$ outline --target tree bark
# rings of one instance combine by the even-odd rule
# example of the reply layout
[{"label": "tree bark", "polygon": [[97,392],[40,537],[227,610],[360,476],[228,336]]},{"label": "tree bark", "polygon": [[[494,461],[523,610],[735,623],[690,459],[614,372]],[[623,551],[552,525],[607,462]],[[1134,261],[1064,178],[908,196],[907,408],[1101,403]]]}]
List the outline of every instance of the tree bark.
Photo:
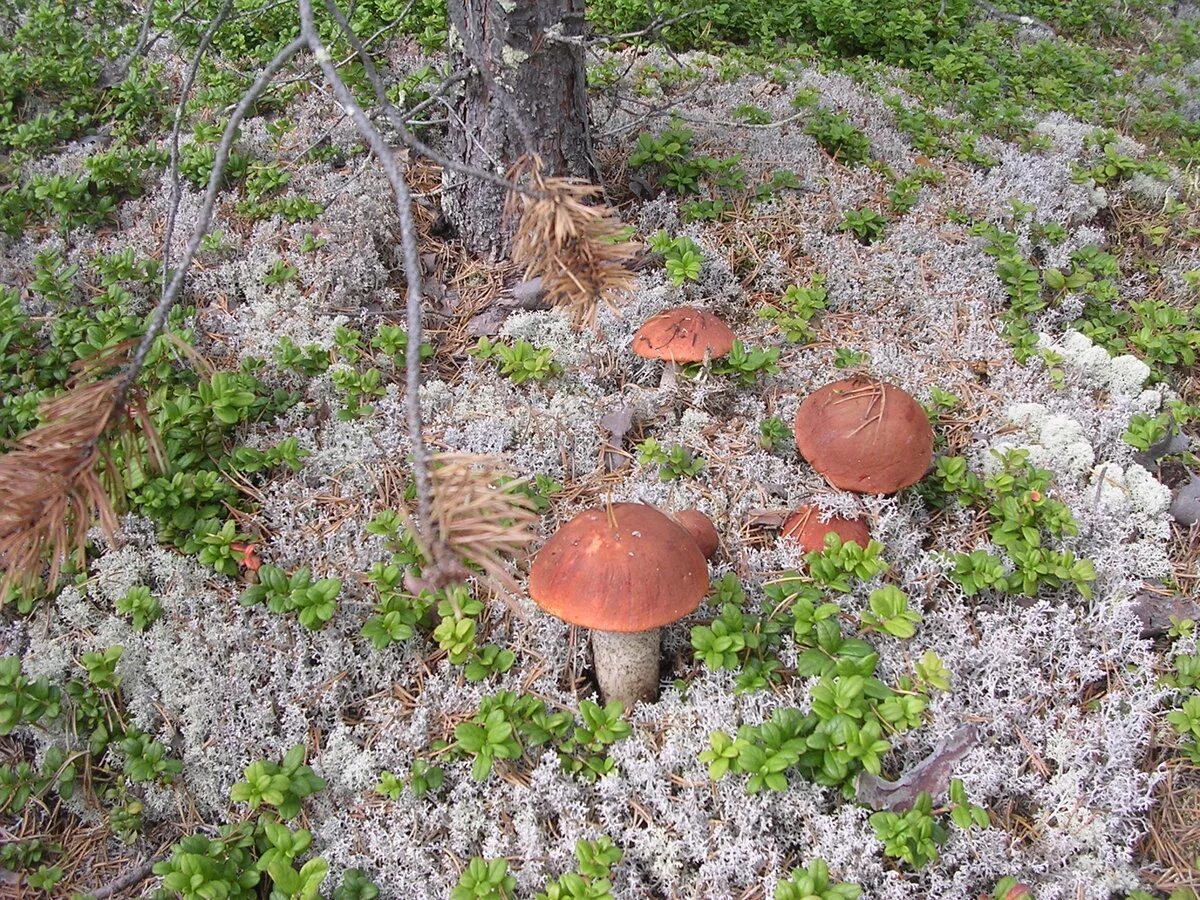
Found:
[{"label": "tree bark", "polygon": [[[551,28],[566,36],[580,36],[584,29],[584,0],[449,0],[450,41],[456,69],[475,68],[464,84],[449,126],[449,154],[465,163],[502,174],[523,155],[536,152],[548,173],[594,179],[589,126],[584,52],[581,46],[545,38]],[[443,212],[469,250],[494,259],[508,254],[513,224],[504,220],[505,190],[449,172],[443,172]]]}]

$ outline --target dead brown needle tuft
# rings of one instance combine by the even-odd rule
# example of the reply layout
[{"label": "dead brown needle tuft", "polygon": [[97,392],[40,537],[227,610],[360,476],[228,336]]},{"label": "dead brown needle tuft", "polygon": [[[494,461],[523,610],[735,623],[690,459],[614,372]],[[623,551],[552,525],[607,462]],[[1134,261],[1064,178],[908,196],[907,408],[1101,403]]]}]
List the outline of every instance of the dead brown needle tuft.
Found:
[{"label": "dead brown needle tuft", "polygon": [[442,452],[430,458],[433,493],[432,509],[436,537],[451,554],[463,563],[478,567],[488,580],[514,594],[520,593],[520,587],[504,566],[503,558],[522,556],[536,536],[536,525],[539,519],[533,498],[523,491],[524,480],[512,478],[492,456]]},{"label": "dead brown needle tuft", "polygon": [[136,464],[141,455],[138,436],[144,437],[152,465],[162,467],[163,453],[148,415],[139,401],[121,399],[121,375],[79,385],[78,378],[116,364],[128,347],[122,347],[102,360],[91,360],[70,385],[68,392],[43,404],[40,411],[44,424],[24,435],[0,459],[0,599],[14,586],[33,584],[49,565],[49,584],[54,585],[65,561],[73,553],[82,560],[87,531],[97,520],[110,539],[118,528],[114,502],[124,497],[124,480],[112,454],[114,443],[122,446],[125,467]]},{"label": "dead brown needle tuft", "polygon": [[526,268],[525,279],[539,278],[548,303],[566,309],[576,327],[593,326],[600,301],[615,308],[617,299],[631,290],[635,279],[629,265],[640,246],[623,238],[624,228],[610,208],[590,202],[600,195],[600,189],[582,180],[543,176],[539,159],[522,159],[509,174],[512,181],[526,179],[530,193],[511,192],[508,201],[508,214],[520,216],[513,242],[512,259]]}]

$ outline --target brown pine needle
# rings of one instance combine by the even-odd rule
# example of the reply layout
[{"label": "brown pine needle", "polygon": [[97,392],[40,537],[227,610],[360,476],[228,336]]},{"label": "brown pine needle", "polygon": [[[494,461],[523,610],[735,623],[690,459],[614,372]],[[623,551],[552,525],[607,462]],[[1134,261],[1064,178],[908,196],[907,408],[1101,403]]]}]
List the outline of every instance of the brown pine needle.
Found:
[{"label": "brown pine needle", "polygon": [[[66,560],[73,554],[82,563],[87,531],[97,522],[111,540],[118,526],[113,499],[124,497],[124,478],[112,460],[112,445],[121,441],[127,464],[137,459],[137,434],[145,435],[152,465],[162,467],[163,451],[144,407],[138,401],[121,401],[121,374],[106,379],[83,384],[71,383],[67,392],[44,403],[40,411],[44,424],[22,436],[9,451],[0,456],[0,600],[16,585],[32,585],[48,570],[48,584],[54,585]],[[89,360],[79,366],[81,375],[113,366],[126,347],[100,361]]]},{"label": "brown pine needle", "polygon": [[[832,405],[836,405],[857,400],[865,396],[871,398],[868,407],[864,414],[862,423],[847,436],[852,437],[873,425],[877,425],[883,421],[886,408],[886,394],[881,383],[876,382],[872,383],[843,392],[837,399],[831,401]],[[872,415],[877,403],[880,409]]]},{"label": "brown pine needle", "polygon": [[600,188],[580,180],[543,176],[539,160],[533,158],[520,161],[509,174],[512,181],[526,176],[533,194],[510,192],[508,206],[510,214],[520,214],[512,251],[513,260],[525,266],[525,280],[540,278],[547,301],[566,310],[577,328],[594,325],[598,304],[603,302],[615,308],[617,300],[632,289],[635,278],[629,266],[639,246],[622,238],[624,227],[608,207],[592,203],[600,194]]},{"label": "brown pine needle", "polygon": [[461,453],[440,453],[430,457],[430,466],[433,491],[431,533],[439,548],[425,547],[433,568],[423,573],[423,582],[432,588],[471,575],[467,566],[475,566],[493,586],[514,595],[520,594],[520,586],[504,566],[504,558],[522,557],[536,536],[536,525],[539,520],[533,499],[521,490],[526,480],[513,478],[493,456]]}]

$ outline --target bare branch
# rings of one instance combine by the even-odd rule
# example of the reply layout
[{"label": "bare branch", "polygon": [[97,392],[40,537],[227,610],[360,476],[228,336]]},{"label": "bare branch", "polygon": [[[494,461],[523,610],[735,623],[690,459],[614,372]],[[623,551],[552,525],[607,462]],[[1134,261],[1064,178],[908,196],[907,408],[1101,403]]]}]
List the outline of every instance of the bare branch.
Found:
[{"label": "bare branch", "polygon": [[121,895],[125,891],[149,877],[152,873],[155,861],[151,861],[126,872],[120,876],[86,895],[93,900],[105,900],[110,897]]},{"label": "bare branch", "polygon": [[170,311],[180,294],[189,267],[209,226],[231,149],[242,120],[274,77],[307,42],[302,38],[297,38],[284,47],[266,66],[235,108],[218,146],[205,197],[183,257],[153,313],[149,325],[124,373],[114,399],[119,409],[137,379],[155,340],[165,327]]},{"label": "bare branch", "polygon": [[[382,26],[362,43],[363,47],[368,47],[385,34],[400,26],[416,1],[410,0],[392,21]],[[281,82],[282,86],[309,80],[311,73],[318,68],[318,64],[314,63],[294,77]],[[352,44],[352,51],[334,65],[339,69],[343,68],[357,56],[362,55],[362,51]]]},{"label": "bare branch", "polygon": [[[20,437],[15,449],[0,457],[0,555],[5,571],[0,581],[0,593],[16,582],[34,580],[44,557],[48,556],[52,583],[69,553],[81,550],[87,529],[97,518],[110,536],[116,529],[115,512],[98,470],[110,481],[114,496],[121,494],[120,476],[105,444],[125,435],[127,461],[137,458],[137,445],[128,437],[136,426],[145,438],[154,464],[162,466],[162,453],[148,415],[132,398],[137,378],[182,289],[186,274],[211,220],[223,175],[240,123],[266,86],[305,42],[299,38],[283,48],[265,68],[235,108],[219,145],[205,198],[182,259],[153,312],[146,331],[118,375],[93,383],[71,383],[68,392],[45,403],[41,411],[46,424]],[[87,361],[81,375],[86,376],[118,364],[117,356],[129,350],[126,344],[101,357]]]},{"label": "bare branch", "polygon": [[998,20],[1045,31],[1052,35],[1057,35],[1055,29],[1047,23],[1027,15],[1014,14],[1000,9],[986,0],[975,0],[976,4],[985,12],[987,16]]},{"label": "bare branch", "polygon": [[[7,570],[4,583],[39,571],[48,554],[52,577],[97,517],[111,535],[117,522],[103,479],[121,478],[108,451],[114,437],[127,436],[127,460],[136,458],[135,422],[142,428],[158,459],[148,417],[134,395],[139,375],[183,288],[187,274],[215,213],[217,200],[239,127],[264,91],[295,55],[307,47],[341,107],[352,120],[389,180],[395,198],[407,292],[406,414],[417,493],[418,533],[431,553],[424,577],[436,587],[471,574],[465,563],[474,563],[493,579],[505,580],[499,554],[517,551],[528,542],[531,517],[520,512],[520,497],[511,490],[492,492],[494,469],[481,469],[476,459],[459,465],[442,460],[442,476],[457,475],[443,498],[437,491],[423,434],[420,406],[423,291],[412,197],[396,153],[344,83],[314,23],[312,0],[298,0],[301,32],[265,66],[232,110],[219,144],[197,218],[178,264],[171,269],[171,251],[180,203],[179,140],[185,108],[202,60],[234,5],[228,0],[207,25],[182,84],[171,131],[171,198],[164,231],[164,285],[141,340],[121,347],[132,352],[127,362],[109,358],[85,373],[118,370],[111,378],[76,386],[44,407],[48,425],[25,436],[0,466],[0,556]],[[569,300],[577,313],[593,310],[595,301],[623,288],[627,274],[621,265],[627,249],[616,237],[617,224],[610,212],[584,202],[597,190],[578,181],[541,178],[536,157],[529,158],[531,186],[457,162],[428,147],[411,133],[404,116],[388,99],[384,83],[362,43],[333,1],[324,0],[368,73],[385,115],[405,143],[448,170],[498,185],[527,205],[526,242],[531,248],[538,233],[551,243],[556,263],[542,277],[559,303]],[[470,74],[453,72],[413,115]],[[514,110],[515,121],[527,139],[527,125]],[[468,496],[476,498],[464,506],[453,498]],[[489,510],[505,513],[494,521]],[[496,87],[487,71],[482,76]]]},{"label": "bare branch", "polygon": [[170,141],[170,167],[171,193],[166,224],[164,230],[162,257],[161,261],[164,281],[163,286],[164,293],[168,283],[166,279],[170,269],[170,253],[182,190],[179,169],[179,137],[185,108],[201,62],[214,35],[229,14],[233,0],[225,0],[217,15],[206,30],[194,55],[180,90],[180,94],[174,117]]},{"label": "bare branch", "polygon": [[[412,125],[416,116],[440,100],[449,88],[469,76],[469,70],[460,70],[445,77],[441,83],[433,90],[427,98],[419,103],[407,112],[404,120],[406,124]],[[339,127],[348,114],[343,112],[337,118],[332,125],[325,129],[321,135],[311,141],[306,147],[296,154],[297,158],[301,158],[331,136],[335,130]],[[485,172],[481,174],[491,177],[490,173]]]},{"label": "bare branch", "polygon": [[347,111],[384,171],[393,190],[401,232],[402,257],[407,287],[406,322],[408,333],[406,368],[406,409],[414,480],[416,484],[419,524],[432,558],[431,581],[457,578],[462,566],[450,562],[445,544],[436,533],[433,509],[433,493],[427,449],[424,440],[420,408],[422,317],[422,285],[417,243],[417,231],[413,216],[409,189],[399,170],[395,155],[340,77],[315,27],[311,0],[299,0],[301,24],[301,40],[308,44],[341,106]]},{"label": "bare branch", "polygon": [[443,97],[451,86],[466,79],[470,74],[470,70],[459,70],[449,75],[430,93],[428,97],[409,110],[405,121],[411,124],[415,117]]},{"label": "bare branch", "polygon": [[147,4],[140,29],[138,39],[134,46],[124,59],[118,65],[113,80],[113,84],[122,81],[127,75],[133,63],[148,47],[150,27],[152,23],[155,0],[147,0]]},{"label": "bare branch", "polygon": [[609,47],[615,44],[646,37],[658,38],[666,28],[699,15],[699,10],[693,9],[668,18],[657,17],[644,28],[624,33],[588,38],[563,34],[563,24],[557,24],[543,33],[544,39],[550,42],[569,44],[589,49],[597,47]]},{"label": "bare branch", "polygon": [[116,83],[124,79],[135,58],[148,54],[152,47],[166,34],[172,31],[173,27],[187,17],[190,7],[185,6],[172,18],[164,29],[152,35],[147,34],[149,27],[152,23],[154,0],[148,0],[147,10],[143,22],[143,30],[135,47],[126,58],[118,66],[116,70],[116,76],[105,80],[109,83]]}]

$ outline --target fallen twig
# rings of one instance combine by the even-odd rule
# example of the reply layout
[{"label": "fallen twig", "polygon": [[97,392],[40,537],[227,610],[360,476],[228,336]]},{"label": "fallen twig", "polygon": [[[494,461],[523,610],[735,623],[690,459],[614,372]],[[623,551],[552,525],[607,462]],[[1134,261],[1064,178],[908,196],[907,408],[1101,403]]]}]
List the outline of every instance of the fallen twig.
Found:
[{"label": "fallen twig", "polygon": [[153,871],[153,867],[157,861],[152,860],[127,872],[85,896],[91,900],[105,900],[109,897],[115,896],[149,877]]}]

